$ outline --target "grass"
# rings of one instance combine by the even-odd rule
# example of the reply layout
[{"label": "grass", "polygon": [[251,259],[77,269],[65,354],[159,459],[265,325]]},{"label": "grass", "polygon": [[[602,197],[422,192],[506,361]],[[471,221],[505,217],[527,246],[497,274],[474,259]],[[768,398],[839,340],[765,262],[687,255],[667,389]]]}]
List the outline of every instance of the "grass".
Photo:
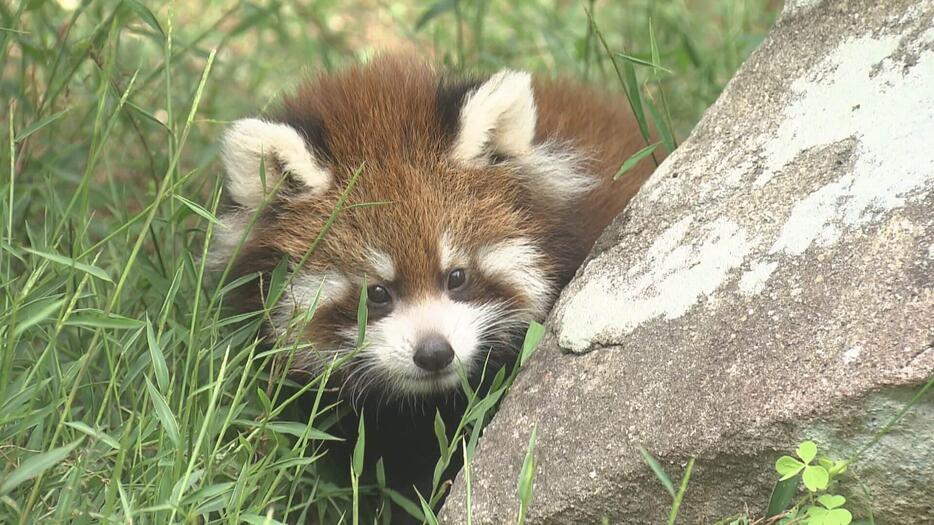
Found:
[{"label": "grass", "polygon": [[[320,449],[341,408],[322,403],[326,374],[303,385],[292,384],[273,362],[295,349],[287,345],[262,346],[257,335],[264,312],[233,315],[224,307],[229,289],[205,272],[205,245],[213,233],[220,194],[216,139],[226,122],[263,109],[301,78],[295,71],[331,70],[387,47],[406,45],[433,50],[434,59],[455,68],[491,70],[507,65],[547,74],[576,76],[626,93],[653,123],[663,123],[670,143],[685,135],[763,34],[775,13],[758,3],[738,0],[653,2],[637,0],[616,3],[523,1],[353,2],[216,1],[197,5],[130,1],[36,1],[0,3],[0,89],[4,106],[0,179],[0,294],[0,523],[300,522],[312,516],[326,523],[386,520],[385,500],[398,498],[380,481],[360,481],[357,463],[347,484],[348,464],[337,474]],[[453,441],[441,444],[444,464],[456,454],[472,457],[478,431],[511,381],[502,375],[486,399],[475,398]],[[302,394],[315,400],[307,419],[295,420],[295,405]],[[526,510],[532,492],[531,468],[522,475],[521,496]],[[426,509],[441,499],[445,486],[424,495]],[[400,502],[416,514],[422,511],[416,502]],[[523,354],[534,346],[534,331]],[[535,466],[532,447],[526,463]]]}]

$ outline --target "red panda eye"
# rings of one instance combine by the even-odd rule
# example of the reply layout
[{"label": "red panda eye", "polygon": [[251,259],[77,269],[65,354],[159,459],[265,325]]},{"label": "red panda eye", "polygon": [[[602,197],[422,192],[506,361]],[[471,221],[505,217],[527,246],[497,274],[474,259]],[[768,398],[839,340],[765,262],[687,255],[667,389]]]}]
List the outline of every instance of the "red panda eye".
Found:
[{"label": "red panda eye", "polygon": [[374,285],[367,288],[367,298],[369,302],[375,305],[387,305],[391,299],[389,292],[385,287],[378,285]]},{"label": "red panda eye", "polygon": [[464,286],[467,278],[465,270],[461,269],[455,269],[448,274],[447,285],[447,290],[456,290]]}]

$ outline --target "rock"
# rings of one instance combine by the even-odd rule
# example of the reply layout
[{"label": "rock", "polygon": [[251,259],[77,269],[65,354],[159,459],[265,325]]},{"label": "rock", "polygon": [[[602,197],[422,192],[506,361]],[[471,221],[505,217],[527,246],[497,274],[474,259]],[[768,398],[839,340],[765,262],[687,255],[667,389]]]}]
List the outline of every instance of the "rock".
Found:
[{"label": "rock", "polygon": [[[605,232],[587,263],[560,299],[548,322],[549,332],[485,432],[471,467],[473,524],[513,523],[518,510],[517,480],[532,427],[537,427],[537,474],[528,523],[664,523],[671,500],[639,455],[639,445],[651,451],[676,480],[690,457],[698,458],[678,523],[705,523],[746,511],[762,513],[775,480],[774,461],[808,438],[833,457],[845,458],[866,445],[934,372],[934,0],[842,1],[790,1],[764,44],[749,58],[689,138],[655,173],[625,213]],[[929,395],[851,467],[872,494],[872,506],[878,523],[934,523],[934,396]],[[460,474],[441,516],[444,523],[466,523],[464,474]],[[848,508],[858,515],[866,505],[858,484],[850,481]]]}]

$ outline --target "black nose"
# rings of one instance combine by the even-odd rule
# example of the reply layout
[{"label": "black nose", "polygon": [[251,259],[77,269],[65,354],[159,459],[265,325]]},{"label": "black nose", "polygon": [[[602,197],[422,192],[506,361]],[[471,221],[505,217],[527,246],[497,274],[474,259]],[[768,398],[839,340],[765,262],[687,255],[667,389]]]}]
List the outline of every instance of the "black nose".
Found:
[{"label": "black nose", "polygon": [[433,334],[423,338],[416,347],[413,359],[417,366],[427,371],[434,372],[440,371],[452,361],[454,357],[454,352],[451,346],[443,336],[437,334]]}]

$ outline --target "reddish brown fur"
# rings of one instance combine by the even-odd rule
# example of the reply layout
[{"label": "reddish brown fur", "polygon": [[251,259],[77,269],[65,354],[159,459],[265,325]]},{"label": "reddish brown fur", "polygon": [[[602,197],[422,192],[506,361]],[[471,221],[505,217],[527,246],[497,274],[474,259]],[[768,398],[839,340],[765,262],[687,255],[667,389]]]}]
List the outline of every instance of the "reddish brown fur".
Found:
[{"label": "reddish brown fur", "polygon": [[[538,111],[537,140],[556,138],[572,143],[589,159],[588,171],[600,177],[601,183],[588,196],[581,206],[586,220],[583,231],[584,243],[589,247],[635,194],[655,168],[651,158],[643,160],[616,181],[612,178],[626,159],[646,145],[628,103],[620,96],[612,96],[588,86],[569,81],[536,80],[535,95]],[[665,156],[657,149],[656,159],[660,160]]]}]

